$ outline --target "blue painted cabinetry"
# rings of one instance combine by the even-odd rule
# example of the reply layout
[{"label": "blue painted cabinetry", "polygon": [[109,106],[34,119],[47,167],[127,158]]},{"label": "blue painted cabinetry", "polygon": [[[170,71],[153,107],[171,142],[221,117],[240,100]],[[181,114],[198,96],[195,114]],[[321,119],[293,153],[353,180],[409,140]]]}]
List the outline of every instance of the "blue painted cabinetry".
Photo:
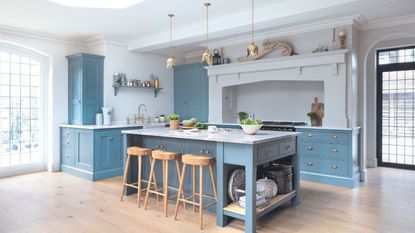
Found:
[{"label": "blue painted cabinetry", "polygon": [[87,124],[95,124],[95,114],[101,111],[101,108],[103,104],[103,77],[104,57],[101,56],[83,53],[79,53],[67,57],[68,61],[68,97],[69,105],[68,114],[69,124],[74,124],[78,125]]},{"label": "blue painted cabinetry", "polygon": [[196,117],[199,121],[206,122],[208,121],[208,75],[203,63],[197,63],[193,64],[180,65],[176,66],[174,70],[174,109],[175,113],[179,114],[182,120],[191,118]]},{"label": "blue painted cabinetry", "polygon": [[66,172],[90,180],[98,180],[122,175],[123,167],[123,158],[122,137],[121,130],[127,129],[126,128],[104,129],[91,129],[67,127],[61,127],[61,171]]},{"label": "blue painted cabinetry", "polygon": [[297,128],[297,131],[302,132],[299,142],[301,179],[311,181],[335,185],[352,188],[359,184],[360,177],[358,151],[358,140],[359,130],[358,128],[341,130],[318,128]]}]

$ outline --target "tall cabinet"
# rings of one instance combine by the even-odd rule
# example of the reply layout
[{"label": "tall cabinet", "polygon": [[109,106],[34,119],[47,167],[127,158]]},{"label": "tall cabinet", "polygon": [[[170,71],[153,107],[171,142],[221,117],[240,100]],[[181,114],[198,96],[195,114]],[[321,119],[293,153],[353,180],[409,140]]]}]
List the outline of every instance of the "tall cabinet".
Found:
[{"label": "tall cabinet", "polygon": [[68,75],[69,94],[68,98],[69,102],[68,117],[69,124],[82,125],[95,124],[95,114],[101,111],[101,108],[103,104],[103,79],[104,57],[102,56],[84,53],[78,53],[73,55],[67,56],[68,62]]},{"label": "tall cabinet", "polygon": [[207,72],[205,68],[206,64],[202,63],[196,63],[192,64],[179,65],[174,68],[174,109],[175,113],[179,114],[182,120],[187,119],[194,117],[198,119],[198,121],[207,122],[208,120],[208,88],[209,84]]}]

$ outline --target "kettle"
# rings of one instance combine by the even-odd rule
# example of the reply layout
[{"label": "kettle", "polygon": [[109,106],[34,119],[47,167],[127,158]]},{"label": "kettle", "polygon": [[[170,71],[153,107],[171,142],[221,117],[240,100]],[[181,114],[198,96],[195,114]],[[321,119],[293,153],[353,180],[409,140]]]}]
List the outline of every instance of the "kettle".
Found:
[{"label": "kettle", "polygon": [[103,118],[103,124],[106,125],[111,125],[112,119],[112,114],[113,108],[108,106],[104,106],[103,108],[102,106]]}]

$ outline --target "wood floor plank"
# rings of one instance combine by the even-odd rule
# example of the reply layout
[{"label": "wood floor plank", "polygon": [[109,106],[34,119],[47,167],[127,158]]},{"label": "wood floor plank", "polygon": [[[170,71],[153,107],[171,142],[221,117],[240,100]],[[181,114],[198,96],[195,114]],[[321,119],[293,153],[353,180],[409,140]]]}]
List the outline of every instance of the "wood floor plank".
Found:
[{"label": "wood floor plank", "polygon": [[[53,173],[43,172],[26,175],[0,179],[0,233],[32,233],[121,232],[172,233],[195,232],[236,233],[244,231],[243,221],[234,220],[225,228],[215,227],[215,216],[211,213],[205,213],[205,226],[203,232],[199,230],[198,219],[190,207],[186,210],[181,209],[178,222],[173,220],[174,201],[169,203],[169,217],[164,219],[162,202],[157,202],[154,197],[146,212],[143,208],[137,209],[135,195],[127,197],[123,203],[119,201],[121,177],[114,178],[96,182],[91,182],[63,173]],[[342,233],[346,232],[373,233],[383,232],[400,233],[410,233],[415,229],[415,171],[411,171],[386,168],[369,169],[368,182],[355,189],[349,189],[307,182],[301,182],[302,190],[302,199],[300,205],[294,208],[289,205],[284,205],[268,214],[258,221],[257,231],[267,233],[315,233]]]}]

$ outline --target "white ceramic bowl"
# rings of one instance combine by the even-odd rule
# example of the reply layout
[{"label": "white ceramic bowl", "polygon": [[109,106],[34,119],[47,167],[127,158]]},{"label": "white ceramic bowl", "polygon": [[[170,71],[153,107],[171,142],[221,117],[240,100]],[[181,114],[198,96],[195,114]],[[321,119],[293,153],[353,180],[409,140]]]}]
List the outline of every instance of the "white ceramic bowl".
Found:
[{"label": "white ceramic bowl", "polygon": [[242,125],[241,123],[240,127],[241,126],[245,133],[251,135],[255,134],[260,130],[263,125],[262,124],[260,125]]}]

